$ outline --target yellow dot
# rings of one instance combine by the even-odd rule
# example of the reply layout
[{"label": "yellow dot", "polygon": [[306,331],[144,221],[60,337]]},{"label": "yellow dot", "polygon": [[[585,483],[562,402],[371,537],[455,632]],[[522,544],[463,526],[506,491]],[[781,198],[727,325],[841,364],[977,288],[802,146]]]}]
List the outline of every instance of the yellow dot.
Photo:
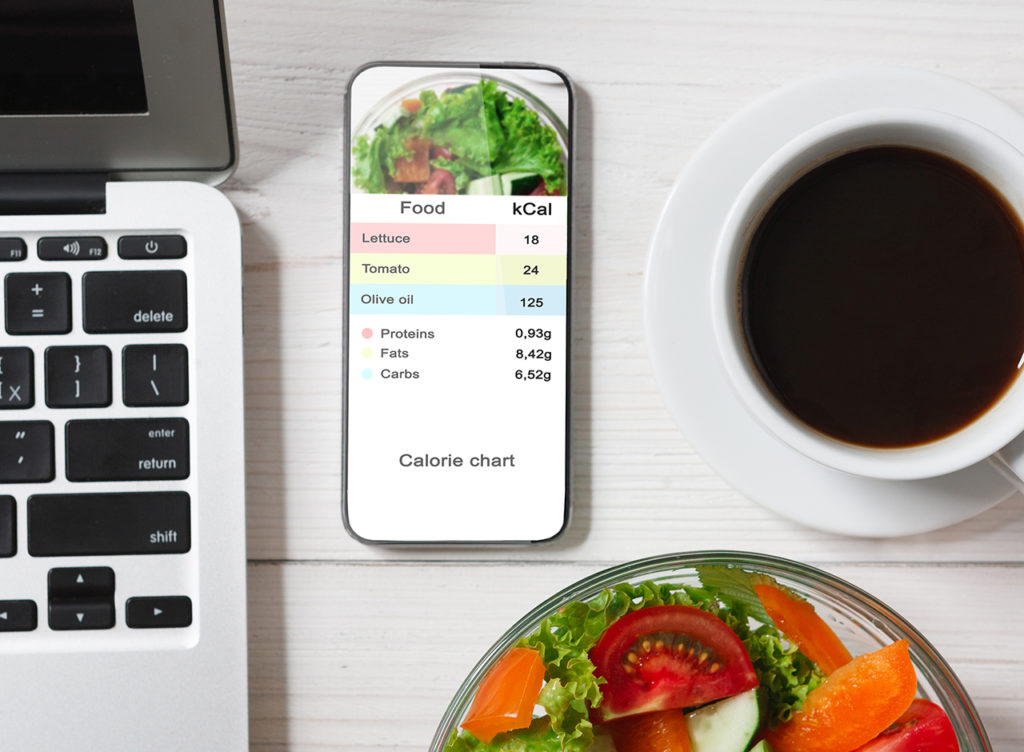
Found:
[{"label": "yellow dot", "polygon": [[362,351],[362,356],[367,359],[372,357],[373,352],[371,348],[364,348]]}]

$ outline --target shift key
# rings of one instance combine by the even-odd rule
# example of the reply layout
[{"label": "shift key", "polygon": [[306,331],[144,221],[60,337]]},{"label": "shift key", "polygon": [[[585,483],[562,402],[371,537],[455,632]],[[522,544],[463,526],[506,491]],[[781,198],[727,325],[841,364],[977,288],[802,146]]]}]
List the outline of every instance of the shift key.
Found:
[{"label": "shift key", "polygon": [[29,497],[27,503],[28,549],[31,556],[66,556],[164,554],[184,553],[190,551],[190,496],[182,491],[156,492],[66,494],[38,494]]},{"label": "shift key", "polygon": [[154,271],[90,272],[83,275],[83,327],[87,333],[183,332],[187,327],[187,305],[186,276],[181,270],[158,270]]},{"label": "shift key", "polygon": [[187,478],[190,474],[189,427],[187,420],[180,418],[149,419],[76,420],[66,423],[66,474],[69,481],[170,480]]}]

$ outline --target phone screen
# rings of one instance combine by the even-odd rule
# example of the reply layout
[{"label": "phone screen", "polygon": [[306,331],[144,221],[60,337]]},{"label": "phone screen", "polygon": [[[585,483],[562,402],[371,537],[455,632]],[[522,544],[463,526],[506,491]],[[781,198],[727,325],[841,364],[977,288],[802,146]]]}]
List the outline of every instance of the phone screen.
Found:
[{"label": "phone screen", "polygon": [[539,541],[559,535],[568,520],[568,390],[570,205],[572,98],[565,76],[544,67],[380,65],[364,67],[350,81],[348,99],[345,349],[344,518],[349,531],[363,540],[380,542]]}]

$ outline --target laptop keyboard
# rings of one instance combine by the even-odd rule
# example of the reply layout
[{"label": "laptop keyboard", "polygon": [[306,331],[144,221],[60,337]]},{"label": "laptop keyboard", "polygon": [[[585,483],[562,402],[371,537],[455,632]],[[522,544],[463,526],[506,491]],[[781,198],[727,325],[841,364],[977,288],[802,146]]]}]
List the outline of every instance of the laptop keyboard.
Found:
[{"label": "laptop keyboard", "polygon": [[[144,590],[129,572],[139,556],[188,554],[192,546],[191,454],[189,400],[188,280],[184,267],[189,245],[182,234],[47,235],[34,232],[25,237],[0,237],[0,272],[4,272],[3,307],[5,336],[0,345],[0,560],[15,557],[52,557],[53,566],[39,573],[46,583],[18,583],[0,578],[0,632],[47,630],[58,632],[115,629],[182,629],[193,624],[192,593]],[[6,589],[45,593],[45,599],[5,598]],[[172,572],[163,582],[189,582]]]}]

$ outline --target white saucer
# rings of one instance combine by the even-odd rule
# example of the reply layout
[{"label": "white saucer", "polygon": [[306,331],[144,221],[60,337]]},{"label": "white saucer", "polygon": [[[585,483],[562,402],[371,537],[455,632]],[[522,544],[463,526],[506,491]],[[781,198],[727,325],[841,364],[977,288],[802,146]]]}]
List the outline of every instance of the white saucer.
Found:
[{"label": "white saucer", "polygon": [[849,535],[889,537],[932,531],[968,519],[1010,496],[1015,488],[987,461],[951,474],[920,481],[887,481],[862,478],[828,468],[794,451],[763,429],[736,399],[719,360],[710,319],[709,285],[712,254],[719,231],[735,196],[762,161],[796,135],[826,120],[863,109],[896,106],[937,110],[967,118],[993,131],[1024,152],[1024,116],[991,95],[962,82],[934,74],[903,68],[869,67],[823,75],[783,88],[753,103],[723,125],[694,155],[675,183],[656,226],[647,261],[644,308],[647,344],[655,376],[672,417],[701,457],[740,492],[785,517],[815,528]]}]

